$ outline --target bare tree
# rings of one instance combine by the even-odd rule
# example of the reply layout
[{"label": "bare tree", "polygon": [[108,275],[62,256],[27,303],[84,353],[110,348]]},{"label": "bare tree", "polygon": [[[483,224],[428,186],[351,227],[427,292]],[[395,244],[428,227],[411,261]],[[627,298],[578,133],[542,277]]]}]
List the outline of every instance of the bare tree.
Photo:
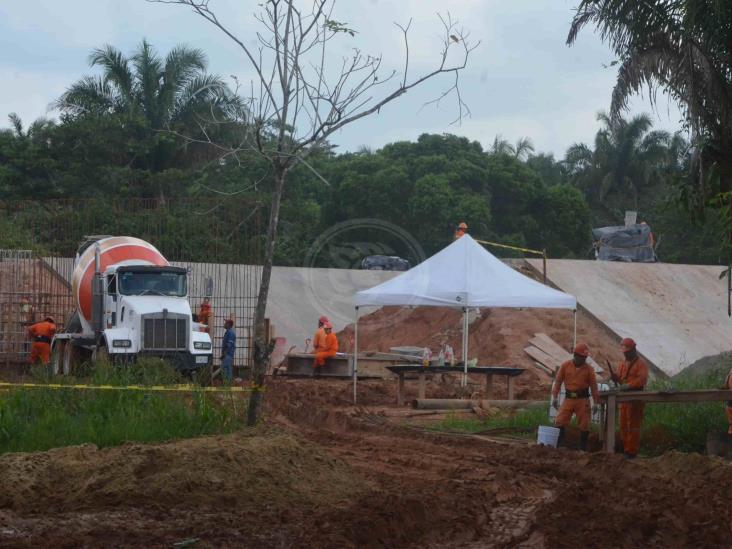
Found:
[{"label": "bare tree", "polygon": [[449,15],[438,15],[443,29],[439,54],[434,67],[414,76],[410,76],[409,24],[395,24],[402,36],[405,50],[402,70],[382,71],[383,55],[371,56],[354,47],[350,55],[334,62],[330,44],[337,38],[355,38],[356,31],[333,18],[334,0],[310,0],[307,10],[302,8],[303,0],[267,0],[255,16],[261,27],[254,43],[238,35],[227,22],[219,18],[208,0],[148,0],[155,3],[178,4],[189,8],[223,33],[237,45],[256,75],[248,87],[248,130],[238,147],[219,146],[222,156],[234,156],[245,151],[255,151],[270,163],[273,188],[261,279],[255,316],[253,391],[249,404],[248,423],[253,425],[259,416],[262,402],[261,389],[269,363],[270,344],[266,339],[264,320],[277,234],[281,200],[289,173],[301,163],[312,170],[306,158],[324,145],[329,136],[345,126],[376,113],[384,106],[427,81],[443,75],[451,77],[444,90],[430,103],[438,104],[450,96],[456,101],[458,122],[471,113],[460,95],[459,74],[466,66],[471,52],[480,44],[469,41],[469,34]]}]

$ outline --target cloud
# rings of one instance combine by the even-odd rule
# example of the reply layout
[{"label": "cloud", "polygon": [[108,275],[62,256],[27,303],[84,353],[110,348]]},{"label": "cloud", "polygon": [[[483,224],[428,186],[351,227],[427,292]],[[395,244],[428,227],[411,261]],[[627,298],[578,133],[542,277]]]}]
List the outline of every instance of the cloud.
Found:
[{"label": "cloud", "polygon": [[13,112],[19,115],[26,125],[39,117],[54,117],[48,112],[49,103],[63,93],[67,85],[68,75],[61,73],[51,74],[47,72],[27,71],[12,67],[0,67],[0,81],[5,83],[0,89],[0,103],[4,112],[0,113],[0,126],[4,126],[8,115]]},{"label": "cloud", "polygon": [[[588,27],[571,49],[564,44],[572,15],[573,0],[538,0],[531,2],[508,2],[504,0],[339,0],[333,17],[359,30],[355,38],[341,36],[333,48],[334,63],[357,47],[366,53],[384,53],[384,72],[403,70],[404,50],[403,38],[393,22],[407,23],[411,16],[410,75],[415,75],[434,65],[439,55],[441,30],[436,14],[448,11],[470,31],[473,39],[483,41],[461,77],[461,91],[474,116],[461,126],[449,125],[456,115],[454,98],[449,98],[438,107],[419,108],[451,84],[449,78],[434,79],[383,109],[380,115],[362,120],[332,137],[341,150],[354,150],[364,145],[374,148],[393,140],[412,139],[424,132],[451,132],[490,144],[497,133],[511,140],[530,136],[538,148],[562,157],[567,146],[576,141],[591,142],[598,127],[594,113],[607,108],[615,76],[613,69],[602,68],[614,58],[609,50]],[[253,72],[239,46],[185,7],[147,3],[142,0],[75,0],[71,2],[45,2],[42,11],[34,2],[6,2],[0,9],[0,44],[5,62],[0,71],[4,84],[0,91],[0,122],[8,112],[16,111],[27,121],[46,114],[46,107],[74,81],[93,70],[86,65],[89,50],[109,42],[128,54],[146,36],[162,54],[179,42],[204,49],[209,57],[210,71],[226,76],[234,74],[246,85]],[[258,5],[237,0],[218,0],[212,3],[222,19],[247,44],[251,45],[259,25],[252,16]],[[679,112],[674,106],[666,116],[666,102],[661,100],[656,124],[667,129],[678,129]],[[632,100],[632,112],[651,111],[647,99]],[[392,90],[389,83],[379,93]]]}]

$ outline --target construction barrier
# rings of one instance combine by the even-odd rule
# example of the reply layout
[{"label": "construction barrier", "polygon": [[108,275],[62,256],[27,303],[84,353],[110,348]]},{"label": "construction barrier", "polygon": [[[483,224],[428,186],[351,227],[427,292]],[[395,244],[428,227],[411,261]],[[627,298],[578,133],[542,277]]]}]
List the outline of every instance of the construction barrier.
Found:
[{"label": "construction barrier", "polygon": [[248,387],[204,387],[189,385],[150,386],[134,385],[121,386],[105,385],[52,384],[34,383],[18,383],[0,382],[0,389],[5,388],[36,388],[59,389],[96,390],[142,391],[147,392],[186,392],[190,393],[205,392],[239,393],[257,391],[262,392],[264,389],[255,385]]}]

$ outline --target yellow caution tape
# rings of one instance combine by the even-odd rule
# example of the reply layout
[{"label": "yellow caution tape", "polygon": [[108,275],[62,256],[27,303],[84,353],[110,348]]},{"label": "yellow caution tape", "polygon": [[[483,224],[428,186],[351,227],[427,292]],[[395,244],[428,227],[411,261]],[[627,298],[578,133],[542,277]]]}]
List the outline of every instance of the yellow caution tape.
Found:
[{"label": "yellow caution tape", "polygon": [[103,390],[116,390],[133,391],[156,392],[222,392],[226,393],[239,392],[249,392],[253,390],[263,390],[260,386],[256,389],[253,387],[203,387],[191,385],[148,386],[138,385],[115,386],[113,385],[94,385],[64,384],[50,383],[46,384],[40,383],[16,383],[0,382],[0,388],[4,387],[13,388],[36,388],[59,389]]},{"label": "yellow caution tape", "polygon": [[476,242],[487,245],[514,250],[541,255],[543,256],[545,252],[543,251],[536,250],[514,246],[486,241],[480,240],[476,240]]}]

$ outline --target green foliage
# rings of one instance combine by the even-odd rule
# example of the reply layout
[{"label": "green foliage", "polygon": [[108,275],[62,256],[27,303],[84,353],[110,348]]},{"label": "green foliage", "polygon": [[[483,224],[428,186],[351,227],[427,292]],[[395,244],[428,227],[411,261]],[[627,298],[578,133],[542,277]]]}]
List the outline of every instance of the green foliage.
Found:
[{"label": "green foliage", "polygon": [[[641,439],[641,454],[652,456],[659,455],[673,449],[688,452],[705,453],[707,433],[726,433],[727,424],[723,402],[711,402],[707,403],[662,403],[646,404]],[[458,417],[449,415],[434,427],[441,431],[475,433],[491,429],[505,428],[528,431],[534,436],[538,426],[551,424],[547,413],[548,407],[533,408],[516,412],[503,412],[484,420]],[[674,391],[716,389],[723,385],[728,368],[707,371],[697,376],[681,375],[669,380],[656,380],[649,384],[648,391]]]},{"label": "green foliage", "polygon": [[[92,198],[86,204],[52,203],[0,207],[2,236],[8,247],[43,249],[49,253],[70,255],[83,234],[128,234],[150,239],[174,260],[257,261],[274,184],[268,161],[249,150],[221,160],[213,147],[187,142],[167,129],[195,138],[202,122],[199,109],[220,113],[225,123],[217,126],[216,140],[231,144],[247,131],[241,106],[219,79],[208,80],[205,56],[199,51],[177,46],[163,58],[145,41],[128,57],[109,45],[93,52],[89,62],[102,73],[73,84],[57,103],[63,114],[58,124],[41,119],[25,128],[16,115],[9,118],[10,129],[0,131],[0,201]],[[365,218],[391,222],[409,233],[429,256],[451,242],[456,225],[464,220],[475,238],[548,251],[549,257],[586,258],[591,227],[621,223],[624,209],[636,207],[655,232],[662,260],[685,262],[716,262],[729,255],[728,228],[721,209],[694,225],[681,205],[694,190],[685,176],[690,165],[688,145],[682,138],[655,131],[645,115],[626,120],[604,116],[593,147],[574,145],[561,163],[547,154],[535,154],[529,137],[512,144],[498,137],[487,152],[478,142],[454,135],[423,134],[414,142],[395,142],[375,151],[335,154],[328,144],[290,172],[282,205],[275,262],[281,265],[303,265],[311,246],[321,234],[340,222]],[[320,257],[317,265],[358,266],[363,255],[384,250],[352,249],[347,262]],[[395,238],[391,252],[416,260]],[[119,206],[137,197],[151,200],[137,207]],[[345,24],[333,21],[330,32],[345,32]],[[367,232],[349,237],[369,242],[373,235]],[[504,258],[522,254],[493,250]],[[212,93],[193,93],[201,85]]]},{"label": "green foliage", "polygon": [[[243,426],[246,402],[235,395],[231,398],[205,393],[158,393],[139,391],[22,388],[9,390],[0,401],[0,453],[22,451],[39,451],[55,447],[87,443],[103,446],[111,446],[129,442],[153,442],[211,434],[231,432]],[[101,367],[93,372],[89,383],[120,386],[132,384],[157,385],[179,381],[177,374],[161,361],[143,360],[127,368]],[[74,379],[61,378],[51,380],[55,383],[73,383]]]},{"label": "green foliage", "polygon": [[681,108],[695,148],[689,163],[687,192],[684,197],[686,205],[698,214],[707,209],[720,211],[724,229],[725,262],[729,261],[732,242],[732,212],[729,208],[729,193],[732,189],[732,155],[729,150],[732,139],[732,34],[732,0],[682,0],[671,2],[660,0],[582,0],[578,6],[567,40],[571,45],[585,26],[592,25],[620,60],[610,108],[614,118],[627,108],[629,97],[646,89],[653,100],[659,90],[668,94]]},{"label": "green foliage", "polygon": [[542,202],[543,206],[537,214],[539,229],[540,239],[553,256],[564,257],[574,257],[585,258],[583,253],[588,245],[586,235],[590,225],[590,209],[581,194],[576,188],[566,185],[556,185],[545,190]]},{"label": "green foliage", "polygon": [[[705,453],[707,433],[726,433],[727,425],[723,402],[683,404],[679,403],[661,404],[646,404],[642,431],[641,446],[642,452],[649,455],[657,455],[674,448],[682,451]],[[716,370],[697,376],[678,376],[670,380],[656,380],[648,385],[648,390],[671,391],[719,389],[723,384],[727,371]]]},{"label": "green foliage", "polygon": [[[335,157],[326,164],[330,184],[322,217],[326,226],[347,219],[373,217],[394,223],[408,230],[422,246],[428,255],[436,252],[450,242],[457,223],[464,221],[468,224],[470,234],[477,238],[539,248],[547,247],[551,257],[580,256],[589,245],[589,225],[586,210],[576,203],[583,200],[579,194],[553,191],[531,167],[517,157],[526,153],[484,152],[480,144],[457,136],[423,134],[415,143],[403,142],[393,143],[375,152],[367,151]],[[576,218],[560,227],[548,227],[543,224],[547,202]],[[525,152],[529,143],[525,139],[515,147]],[[568,235],[569,241],[558,246],[562,237]],[[555,161],[547,156],[543,165]]]},{"label": "green foliage", "polygon": [[485,419],[457,417],[453,414],[448,414],[446,418],[437,424],[436,429],[442,431],[468,433],[476,433],[493,429],[499,429],[516,430],[517,434],[523,434],[534,438],[539,425],[549,425],[551,421],[547,412],[549,405],[548,401],[544,407],[533,407],[525,410],[502,412]]}]

